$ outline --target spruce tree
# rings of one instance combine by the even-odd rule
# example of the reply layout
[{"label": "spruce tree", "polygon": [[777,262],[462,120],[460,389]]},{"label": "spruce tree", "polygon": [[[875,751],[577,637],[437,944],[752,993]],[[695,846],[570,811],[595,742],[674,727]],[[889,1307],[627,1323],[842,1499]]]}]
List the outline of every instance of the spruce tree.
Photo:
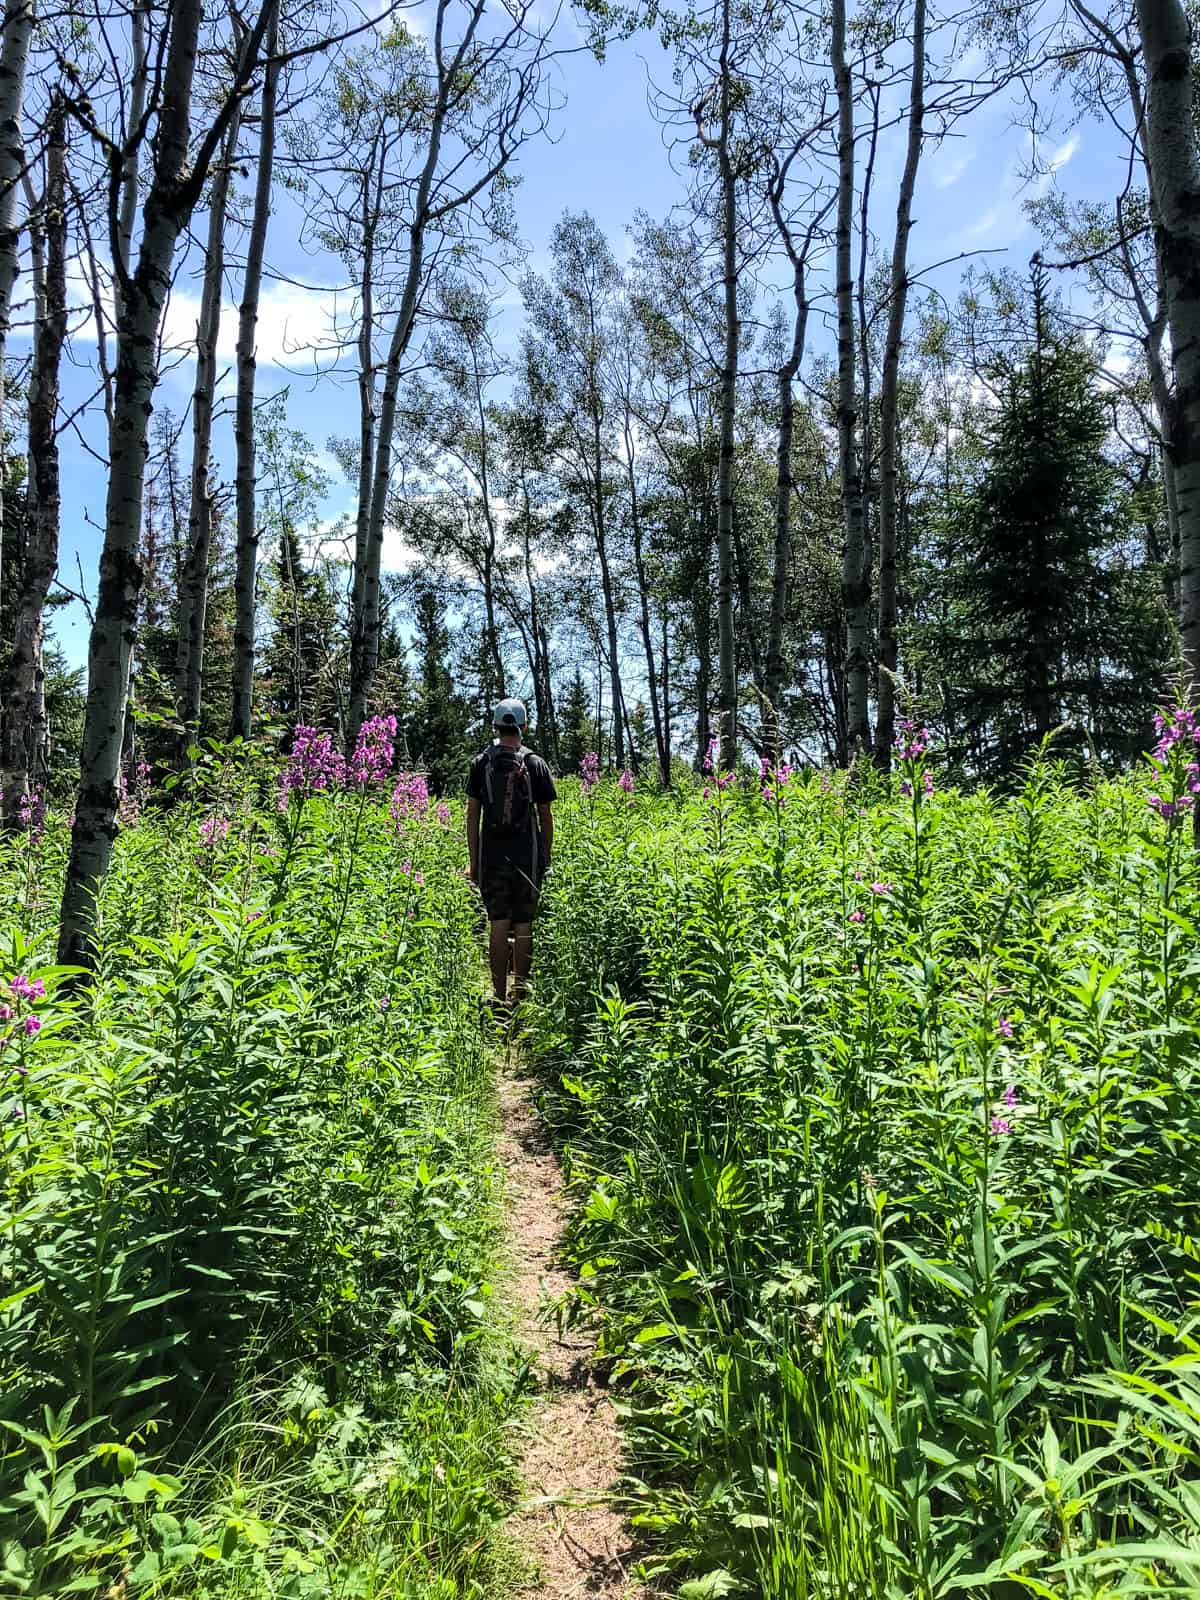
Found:
[{"label": "spruce tree", "polygon": [[1051,331],[1043,268],[1035,265],[1033,276],[1034,337],[1028,356],[996,373],[1001,402],[984,431],[984,467],[952,530],[951,623],[947,649],[957,726],[965,731],[967,763],[986,774],[1007,773],[1050,732],[1067,722],[1064,740],[1082,745],[1086,734],[1103,755],[1121,756],[1135,745],[1166,667],[1166,619],[1124,557],[1128,520],[1119,476],[1108,454],[1109,422],[1092,355],[1080,342]]},{"label": "spruce tree", "polygon": [[441,596],[427,583],[416,590],[414,608],[416,629],[415,646],[420,666],[420,679],[408,741],[415,761],[425,769],[430,788],[437,794],[459,787],[465,782],[469,762],[474,752],[469,732],[472,721],[471,709],[465,698],[455,690],[447,659],[450,643]]},{"label": "spruce tree", "polygon": [[594,721],[591,709],[591,698],[578,668],[560,700],[557,708],[560,731],[560,751],[562,770],[566,773],[577,773],[584,754],[594,747]]}]

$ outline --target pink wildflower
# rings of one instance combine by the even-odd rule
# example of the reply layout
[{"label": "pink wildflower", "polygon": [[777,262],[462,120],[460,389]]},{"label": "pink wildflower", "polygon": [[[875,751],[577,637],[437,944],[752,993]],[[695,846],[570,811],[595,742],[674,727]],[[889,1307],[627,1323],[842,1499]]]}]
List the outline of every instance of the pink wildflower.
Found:
[{"label": "pink wildflower", "polygon": [[26,1036],[33,1036],[41,1029],[41,1019],[35,1014],[31,1014],[25,1017],[23,1025]]},{"label": "pink wildflower", "polygon": [[211,849],[220,841],[224,841],[228,837],[230,825],[228,818],[221,816],[213,816],[205,819],[201,824],[199,831],[201,843]]},{"label": "pink wildflower", "polygon": [[302,801],[315,793],[339,786],[345,778],[345,761],[334,747],[331,736],[327,733],[320,733],[311,726],[302,725],[295,728],[291,753],[279,781],[279,810],[286,810],[291,796],[297,794]]},{"label": "pink wildflower", "polygon": [[389,812],[398,831],[402,830],[406,822],[424,817],[428,811],[430,802],[426,778],[420,771],[399,774],[389,804]]},{"label": "pink wildflower", "polygon": [[1006,1089],[1003,1096],[1003,1100],[1005,1107],[1011,1110],[1016,1107],[1018,1099],[1016,1086],[1010,1084]]},{"label": "pink wildflower", "polygon": [[997,1026],[997,1031],[1000,1036],[1006,1039],[1011,1039],[1014,1035],[1014,1030],[1012,1022],[1006,1017],[1003,1016],[998,1019]]},{"label": "pink wildflower", "polygon": [[864,912],[859,908],[849,914],[848,921],[855,924],[860,924],[864,922],[865,918]]},{"label": "pink wildflower", "polygon": [[397,729],[397,721],[394,715],[372,717],[362,724],[349,765],[349,778],[360,787],[385,779],[390,770],[394,756],[394,742]]},{"label": "pink wildflower", "polygon": [[1012,1133],[1012,1125],[1004,1118],[996,1115],[992,1120],[990,1126],[990,1132],[995,1136],[1000,1136]]},{"label": "pink wildflower", "polygon": [[585,795],[599,780],[599,755],[593,751],[585,753],[580,763],[580,774],[582,791]]}]

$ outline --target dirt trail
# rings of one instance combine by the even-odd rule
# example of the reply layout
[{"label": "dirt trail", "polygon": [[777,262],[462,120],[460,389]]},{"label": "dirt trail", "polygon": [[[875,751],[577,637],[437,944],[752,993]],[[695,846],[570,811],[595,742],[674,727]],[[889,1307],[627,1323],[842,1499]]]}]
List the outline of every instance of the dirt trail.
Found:
[{"label": "dirt trail", "polygon": [[572,1286],[572,1278],[560,1269],[557,1257],[567,1211],[560,1165],[531,1099],[531,1086],[515,1049],[502,1059],[499,1092],[501,1123],[499,1151],[505,1177],[511,1243],[514,1332],[521,1345],[533,1354],[539,1393],[530,1416],[520,1467],[526,1497],[508,1522],[508,1532],[535,1565],[537,1577],[519,1592],[552,1600],[642,1600],[647,1592],[630,1578],[629,1533],[611,1503],[612,1486],[622,1470],[621,1442],[611,1403],[592,1372],[593,1342],[585,1330],[571,1330],[560,1341],[552,1315],[545,1310]]}]

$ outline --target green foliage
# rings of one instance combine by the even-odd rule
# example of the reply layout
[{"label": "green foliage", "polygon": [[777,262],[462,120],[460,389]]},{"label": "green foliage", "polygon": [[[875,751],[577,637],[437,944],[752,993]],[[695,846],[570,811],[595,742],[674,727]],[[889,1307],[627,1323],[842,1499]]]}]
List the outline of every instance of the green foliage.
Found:
[{"label": "green foliage", "polygon": [[926,789],[923,740],[912,744],[892,784],[867,773],[739,781],[710,793],[565,796],[539,949],[534,1046],[557,1085],[545,1098],[564,1142],[576,1204],[570,1252],[582,1283],[572,1314],[595,1321],[629,1427],[633,1520],[647,1541],[646,1566],[684,1594],[784,1597],[1083,1596],[1196,1591],[1196,1388],[1200,1181],[1200,966],[1195,959],[1197,872],[1184,793],[1190,735],[1167,754],[1155,809],[1140,778],[1077,789],[1045,758],[1030,763],[1012,799]]},{"label": "green foliage", "polygon": [[1034,273],[1034,341],[1024,360],[1006,362],[994,375],[1000,403],[983,425],[985,461],[976,483],[943,513],[949,518],[944,586],[951,601],[942,636],[951,714],[971,769],[988,776],[1014,771],[1031,746],[1066,720],[1079,744],[1086,740],[1107,759],[1124,763],[1144,745],[1150,717],[1171,666],[1171,631],[1159,572],[1146,566],[1140,552],[1141,526],[1108,448],[1111,426],[1108,403],[1098,387],[1095,359],[1082,344],[1056,336],[1049,328],[1041,275]]},{"label": "green foliage", "polygon": [[53,918],[68,840],[61,816],[5,847],[0,873],[12,915],[0,938],[0,1208],[0,1594],[224,1597],[482,1594],[494,1584],[493,1527],[505,1508],[509,1459],[504,1430],[521,1382],[492,1323],[490,1273],[497,1227],[490,1069],[479,1026],[474,912],[446,815],[410,816],[398,834],[382,794],[294,795],[281,813],[270,769],[194,752],[204,789],[184,784],[167,819],[147,809],[121,833],[100,910],[101,969],[95,991],[76,996],[52,961]]}]

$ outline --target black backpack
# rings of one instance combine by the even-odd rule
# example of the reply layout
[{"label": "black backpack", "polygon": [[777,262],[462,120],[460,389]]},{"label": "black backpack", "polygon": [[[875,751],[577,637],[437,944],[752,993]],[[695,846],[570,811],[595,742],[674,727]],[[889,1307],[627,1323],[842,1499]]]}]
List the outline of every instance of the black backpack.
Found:
[{"label": "black backpack", "polygon": [[484,796],[482,802],[483,823],[487,830],[502,837],[513,838],[525,831],[536,837],[537,825],[528,760],[530,753],[522,747],[516,749],[500,744],[494,744],[486,751],[483,775]]}]

